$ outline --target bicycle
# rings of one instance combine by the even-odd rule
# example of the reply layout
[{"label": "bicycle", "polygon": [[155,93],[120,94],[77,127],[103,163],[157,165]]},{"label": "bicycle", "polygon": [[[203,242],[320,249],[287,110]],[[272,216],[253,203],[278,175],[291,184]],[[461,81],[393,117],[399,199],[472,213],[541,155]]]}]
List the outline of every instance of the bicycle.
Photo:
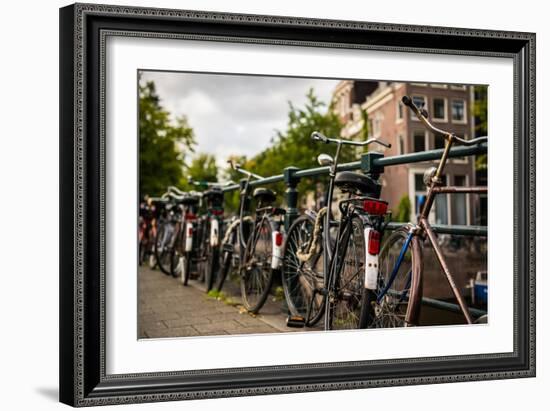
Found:
[{"label": "bicycle", "polygon": [[200,227],[198,245],[198,266],[199,278],[204,280],[207,293],[212,290],[219,268],[221,238],[222,232],[224,210],[223,206],[224,194],[222,188],[233,182],[220,183],[204,182],[197,182],[190,180],[191,183],[199,187],[204,187],[208,189],[202,193],[202,197],[205,207],[205,213],[199,218],[198,223]]},{"label": "bicycle", "polygon": [[[324,330],[366,328],[365,319],[361,317],[366,287],[376,287],[379,246],[381,234],[385,228],[387,211],[387,202],[380,200],[381,185],[375,178],[348,171],[338,171],[338,160],[342,146],[347,145],[365,147],[374,143],[387,147],[391,145],[377,139],[370,139],[361,142],[329,138],[318,132],[313,132],[311,140],[337,145],[334,158],[327,154],[319,154],[318,163],[329,168],[329,179],[325,199],[326,206],[317,212],[309,212],[295,220],[288,231],[283,252],[284,260],[282,275],[283,288],[290,313],[286,324],[291,327],[314,326],[324,316]],[[348,197],[337,202],[341,216],[339,220],[335,220],[331,211],[335,186]]]},{"label": "bicycle", "polygon": [[[227,277],[236,271],[239,273],[241,294],[243,305],[251,313],[258,313],[266,300],[272,285],[274,271],[280,267],[283,236],[281,230],[282,222],[276,218],[284,215],[286,210],[272,206],[276,199],[276,194],[272,190],[264,188],[256,188],[250,197],[249,189],[251,178],[262,179],[262,177],[244,169],[239,165],[230,161],[231,168],[247,176],[241,182],[239,216],[231,222],[226,231],[222,244],[222,253],[220,277],[216,288],[220,292]],[[254,217],[247,215],[251,198],[256,201]]]},{"label": "bicycle", "polygon": [[472,324],[473,320],[463,297],[459,290],[447,265],[439,242],[428,220],[429,215],[438,194],[459,193],[471,193],[480,194],[487,193],[487,187],[458,187],[444,186],[442,176],[452,145],[457,142],[467,146],[477,145],[488,140],[486,136],[467,140],[433,126],[429,121],[427,111],[416,106],[408,96],[404,96],[402,101],[404,105],[410,108],[427,129],[435,135],[443,137],[446,142],[438,166],[427,169],[422,180],[427,187],[427,195],[416,224],[410,223],[392,233],[383,244],[380,256],[380,268],[377,289],[368,291],[364,315],[368,327],[379,328],[418,325],[422,298],[423,242],[426,237],[431,246],[456,299],[467,324]]},{"label": "bicycle", "polygon": [[169,244],[170,260],[170,272],[174,278],[180,277],[182,284],[186,286],[190,277],[192,260],[196,260],[197,238],[195,234],[198,207],[200,206],[201,197],[200,193],[194,192],[183,192],[175,187],[168,187],[172,197],[178,204],[178,212],[174,226],[173,239]]},{"label": "bicycle", "polygon": [[140,205],[139,214],[139,232],[138,236],[139,240],[139,251],[138,262],[141,267],[147,260],[151,269],[154,269],[157,265],[154,252],[155,240],[157,233],[157,226],[159,218],[163,211],[164,205],[164,201],[159,198],[155,198],[146,196],[144,200]]},{"label": "bicycle", "polygon": [[181,204],[177,201],[181,200],[170,187],[167,192],[162,195],[161,200],[165,205],[159,217],[158,226],[154,244],[154,255],[158,266],[164,274],[175,276],[173,272],[171,259],[173,250],[179,227],[178,223],[181,217]]}]

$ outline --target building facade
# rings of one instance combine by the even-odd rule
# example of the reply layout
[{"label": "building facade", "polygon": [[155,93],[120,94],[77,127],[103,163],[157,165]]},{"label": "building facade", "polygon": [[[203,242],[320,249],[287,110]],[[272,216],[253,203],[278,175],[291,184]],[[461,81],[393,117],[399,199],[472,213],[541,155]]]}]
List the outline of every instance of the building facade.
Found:
[{"label": "building facade", "polygon": [[[375,137],[391,143],[392,148],[386,149],[381,146],[371,146],[371,150],[381,151],[387,156],[425,151],[444,147],[444,139],[427,131],[423,125],[401,101],[404,95],[410,96],[418,107],[423,107],[428,111],[430,120],[437,126],[467,139],[474,137],[474,122],[472,113],[473,93],[473,86],[442,84],[383,82],[357,82],[348,80],[340,82],[333,95],[333,109],[343,122],[342,137],[354,139],[365,135],[365,126],[369,137]],[[425,162],[387,167],[381,177],[383,187],[382,198],[388,201],[392,210],[397,211],[398,205],[407,196],[411,204],[409,220],[414,221],[427,190],[423,182],[423,173],[427,168],[435,166],[438,162]],[[442,194],[437,197],[430,216],[431,223],[460,225],[477,224],[479,201],[473,194]],[[449,159],[444,174],[445,185],[466,186],[475,184],[475,162],[472,156],[464,158]]]}]

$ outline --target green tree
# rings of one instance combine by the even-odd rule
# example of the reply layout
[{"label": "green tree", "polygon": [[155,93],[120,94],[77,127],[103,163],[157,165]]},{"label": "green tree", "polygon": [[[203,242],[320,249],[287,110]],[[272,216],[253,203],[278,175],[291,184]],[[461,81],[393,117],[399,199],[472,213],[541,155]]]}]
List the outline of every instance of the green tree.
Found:
[{"label": "green tree", "polygon": [[[475,122],[475,137],[484,136],[488,136],[488,87],[483,85],[474,87],[474,94],[473,111]],[[477,171],[486,171],[487,167],[487,154],[477,155],[475,159],[475,166]]]},{"label": "green tree", "polygon": [[204,153],[200,153],[195,156],[192,160],[189,166],[184,172],[185,184],[191,177],[194,181],[201,182],[216,182],[218,179],[218,169],[216,164],[216,160],[215,156],[208,154]]},{"label": "green tree", "polygon": [[140,196],[147,194],[154,196],[161,195],[169,185],[175,185],[181,182],[183,175],[183,169],[186,157],[193,149],[195,142],[193,129],[189,125],[185,117],[178,117],[172,121],[169,112],[162,107],[159,96],[156,91],[154,82],[148,82],[139,86],[139,138]]},{"label": "green tree", "polygon": [[410,221],[411,203],[408,195],[404,195],[400,200],[396,209],[393,214],[393,221],[398,222],[406,222]]},{"label": "green tree", "polygon": [[[317,165],[316,158],[321,152],[325,151],[334,154],[335,147],[323,145],[311,140],[311,134],[316,130],[327,136],[336,137],[340,135],[342,125],[337,116],[321,101],[316,96],[312,88],[306,94],[307,99],[304,107],[297,107],[290,101],[286,131],[277,130],[270,147],[244,162],[243,166],[260,175],[267,176],[281,174],[284,168],[290,166],[301,168],[310,168]],[[355,159],[356,153],[352,150],[344,147],[341,152],[340,161],[345,162]],[[312,179],[302,179],[299,188],[300,192],[314,190],[315,184]],[[271,187],[279,193],[284,192],[285,188],[282,182]]]},{"label": "green tree", "polygon": [[488,129],[488,114],[487,110],[488,100],[488,86],[474,86],[474,93],[473,112],[475,119],[475,132],[476,136],[483,136],[487,135]]}]

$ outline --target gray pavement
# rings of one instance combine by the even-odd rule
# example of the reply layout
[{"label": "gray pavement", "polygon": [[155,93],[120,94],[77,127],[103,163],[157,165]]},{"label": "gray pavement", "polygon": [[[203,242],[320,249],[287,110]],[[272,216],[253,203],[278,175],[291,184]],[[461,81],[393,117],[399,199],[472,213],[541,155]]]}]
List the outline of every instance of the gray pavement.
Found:
[{"label": "gray pavement", "polygon": [[203,284],[192,280],[188,286],[183,286],[179,280],[166,275],[158,270],[152,270],[147,267],[139,267],[139,279],[138,334],[140,338],[151,338],[246,334],[308,331],[309,329],[299,329],[286,327],[286,314],[281,301],[276,301],[270,296],[266,304],[258,315],[250,315],[241,305],[237,287],[230,282],[224,291],[229,296],[223,301],[209,296],[205,293]]}]

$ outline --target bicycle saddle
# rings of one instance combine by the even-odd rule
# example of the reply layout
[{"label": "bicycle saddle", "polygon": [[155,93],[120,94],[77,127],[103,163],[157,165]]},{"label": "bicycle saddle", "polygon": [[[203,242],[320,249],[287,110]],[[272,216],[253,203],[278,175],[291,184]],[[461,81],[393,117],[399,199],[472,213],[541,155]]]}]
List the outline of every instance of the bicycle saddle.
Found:
[{"label": "bicycle saddle", "polygon": [[206,200],[215,204],[220,204],[222,203],[224,198],[224,194],[221,188],[216,187],[207,190],[203,192],[203,196]]},{"label": "bicycle saddle", "polygon": [[276,199],[276,193],[272,190],[265,188],[259,187],[261,188],[256,188],[253,193],[253,196],[256,200],[261,202],[265,204],[269,204],[273,203]]},{"label": "bicycle saddle", "polygon": [[381,185],[370,177],[358,173],[345,171],[337,174],[334,181],[335,185],[345,192],[358,192],[363,195],[375,198],[379,198],[381,190]]}]

